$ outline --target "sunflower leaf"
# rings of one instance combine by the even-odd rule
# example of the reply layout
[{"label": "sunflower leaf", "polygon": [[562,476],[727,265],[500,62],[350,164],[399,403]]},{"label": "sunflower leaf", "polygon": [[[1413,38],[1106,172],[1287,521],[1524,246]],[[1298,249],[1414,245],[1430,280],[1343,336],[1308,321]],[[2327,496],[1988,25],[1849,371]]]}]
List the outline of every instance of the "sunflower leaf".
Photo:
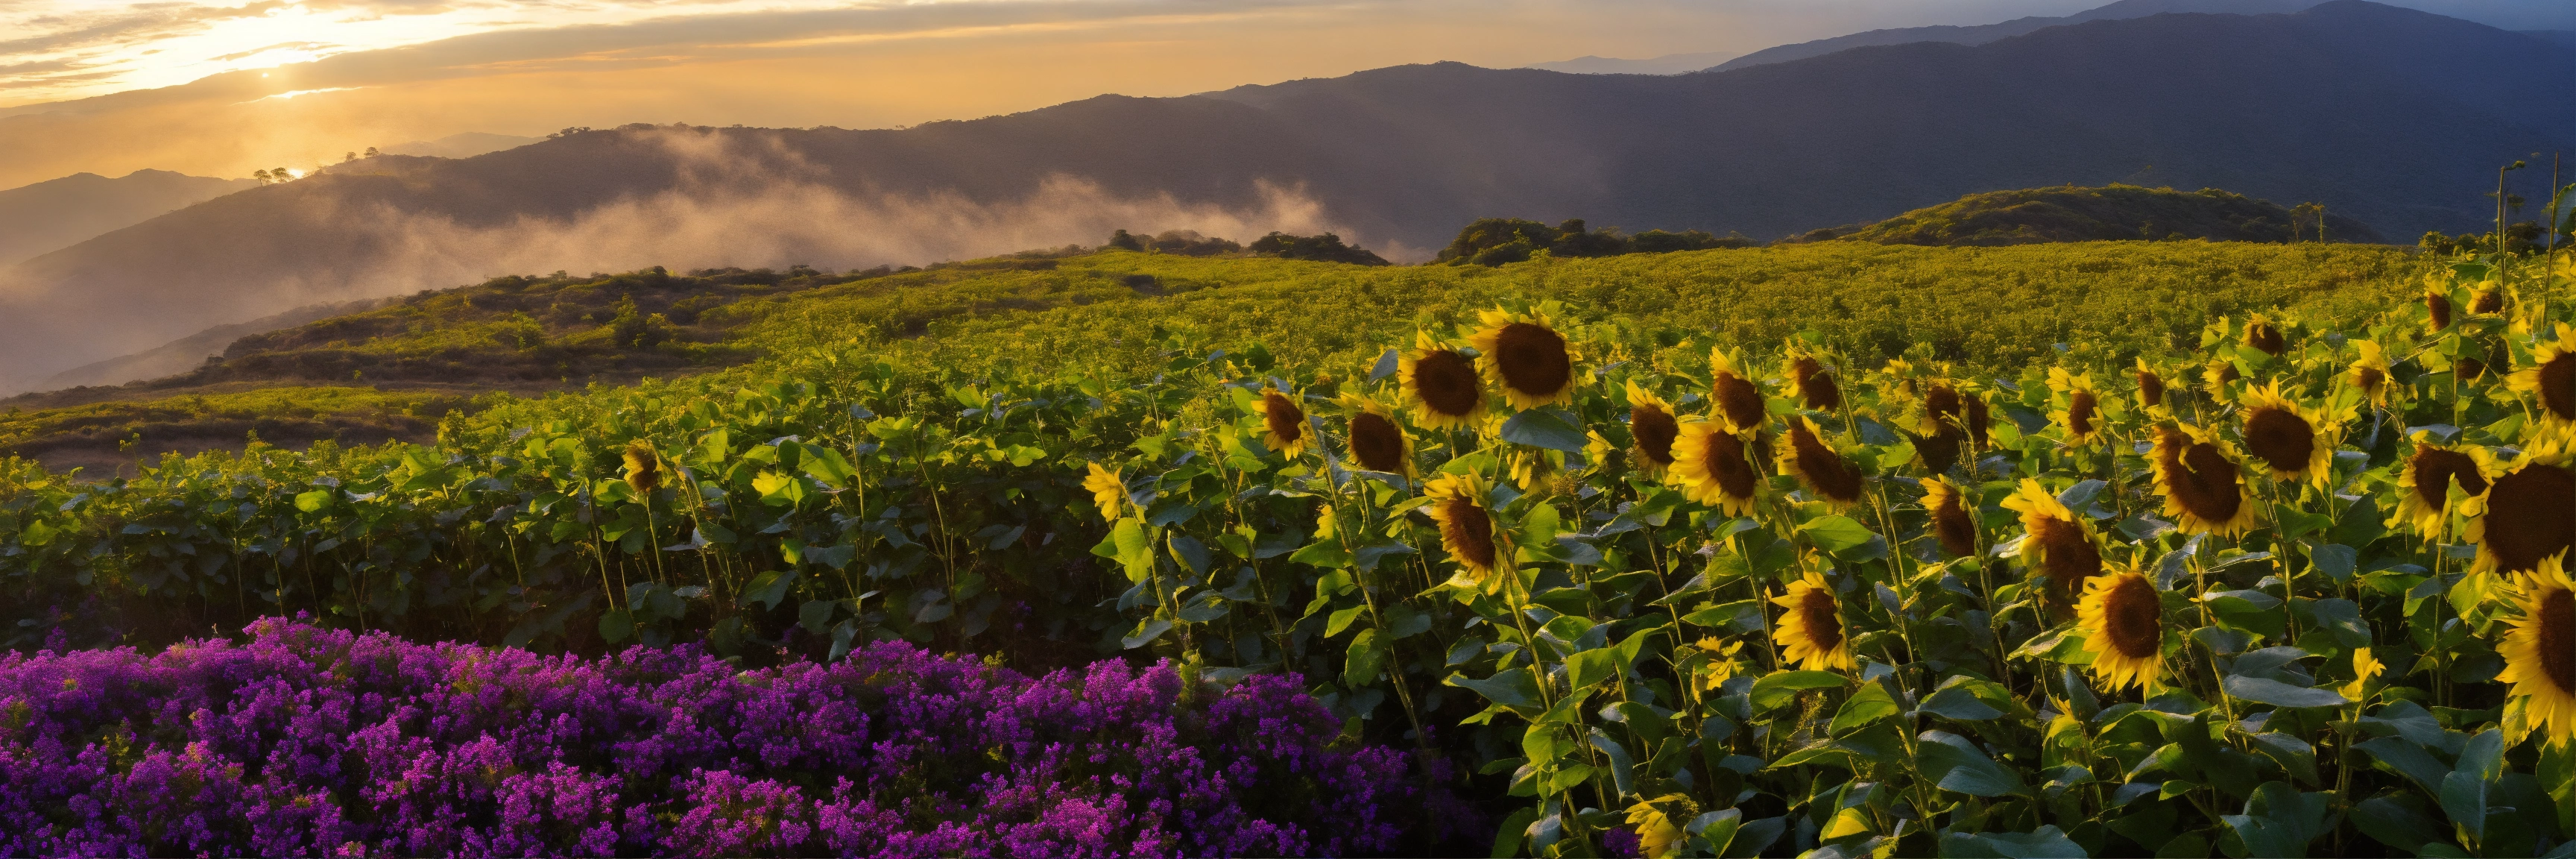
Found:
[{"label": "sunflower leaf", "polygon": [[1916,752],[1916,763],[1926,777],[1942,789],[1982,797],[1994,797],[2026,792],[2027,788],[2016,773],[1998,764],[1969,739],[1936,730],[1921,732]]},{"label": "sunflower leaf", "polygon": [[1752,702],[1758,710],[1775,709],[1788,703],[1800,692],[1811,689],[1843,687],[1849,682],[1840,675],[1823,671],[1782,671],[1765,675],[1756,681],[1751,692]]},{"label": "sunflower leaf", "polygon": [[2331,690],[2298,687],[2272,679],[2240,675],[2229,675],[2223,680],[2227,694],[2234,698],[2282,707],[2300,708],[2317,707],[2338,707],[2352,702]]},{"label": "sunflower leaf", "polygon": [[1568,452],[1581,452],[1590,440],[1581,422],[1562,410],[1541,408],[1523,411],[1506,422],[1500,433],[1502,440],[1533,447]]}]

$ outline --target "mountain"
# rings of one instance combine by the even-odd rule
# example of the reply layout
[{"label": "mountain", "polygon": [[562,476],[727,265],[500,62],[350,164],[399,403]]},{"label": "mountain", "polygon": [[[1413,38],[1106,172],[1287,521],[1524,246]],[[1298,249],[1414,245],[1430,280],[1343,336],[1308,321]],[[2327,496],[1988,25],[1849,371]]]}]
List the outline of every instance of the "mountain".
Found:
[{"label": "mountain", "polygon": [[311,305],[250,321],[215,326],[149,350],[101,361],[68,370],[44,380],[42,388],[51,389],[120,384],[138,380],[156,379],[193,370],[226,351],[226,347],[245,337],[300,325],[320,319],[365,311],[385,302],[381,299],[367,299],[351,302]]},{"label": "mountain", "polygon": [[1530,64],[1527,68],[1578,74],[1638,74],[1667,75],[1706,70],[1737,56],[1734,52],[1703,52],[1664,55],[1646,59],[1627,59],[1587,56],[1561,61]]},{"label": "mountain", "polygon": [[205,327],[307,305],[471,283],[500,273],[809,263],[825,268],[972,256],[1050,244],[1099,242],[1114,226],[1256,237],[1272,223],[1307,222],[1398,259],[1424,259],[1469,221],[1490,216],[1760,236],[1878,220],[1982,191],[2066,184],[2100,185],[2152,172],[2158,185],[2224,188],[2285,204],[2315,201],[2394,236],[2474,229],[2487,218],[2496,165],[2576,142],[2576,53],[2509,30],[2354,0],[2285,15],[2168,14],[2058,26],[1977,46],[1916,42],[1745,68],[1673,76],[1585,75],[1440,63],[1171,98],[1100,97],[1020,114],[884,130],[628,127],[579,133],[461,160],[386,155],[208,202],[0,271],[0,391],[19,389],[74,366],[156,346]]},{"label": "mountain", "polygon": [[0,268],[5,266],[222,195],[257,186],[256,180],[197,177],[168,171],[144,169],[113,179],[86,172],[58,179],[0,191]]},{"label": "mountain", "polygon": [[[1943,205],[1911,211],[1839,236],[1845,240],[1932,246],[1993,246],[2077,241],[2199,239],[2214,241],[2285,242],[2318,240],[2314,217],[2265,201],[2215,189],[2188,192],[2116,184],[2103,187],[2062,186],[1974,194]],[[2324,239],[2332,242],[2385,244],[2386,239],[2363,223],[2327,212]]]},{"label": "mountain", "polygon": [[415,141],[383,147],[379,151],[384,154],[462,159],[539,142],[545,138],[516,136],[477,132],[467,132],[425,141]]}]

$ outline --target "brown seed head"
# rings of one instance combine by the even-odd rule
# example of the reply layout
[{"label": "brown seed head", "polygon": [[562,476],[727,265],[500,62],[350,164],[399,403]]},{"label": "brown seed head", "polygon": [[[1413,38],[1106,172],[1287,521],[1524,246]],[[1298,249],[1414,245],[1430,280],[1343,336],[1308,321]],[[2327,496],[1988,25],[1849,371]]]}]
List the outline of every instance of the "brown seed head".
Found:
[{"label": "brown seed head", "polygon": [[2576,421],[2576,350],[2561,353],[2539,367],[2537,372],[2539,399],[2550,412],[2562,420]]},{"label": "brown seed head", "polygon": [[2576,694],[2576,592],[2554,588],[2539,601],[2534,619],[2538,626],[2537,647],[2543,675],[2563,693]]},{"label": "brown seed head", "polygon": [[2069,397],[2069,407],[2067,413],[2067,425],[2070,433],[2078,435],[2090,435],[2094,430],[2094,420],[2097,402],[2093,393],[2083,390],[2074,390]]},{"label": "brown seed head", "polygon": [[1795,463],[1808,480],[1810,490],[1839,503],[1855,503],[1862,497],[1863,476],[1848,464],[1831,448],[1809,431],[1803,422],[1794,422],[1790,428],[1790,441]]},{"label": "brown seed head", "polygon": [[1758,388],[1748,380],[1732,373],[1720,373],[1715,377],[1713,395],[1725,417],[1737,428],[1749,428],[1761,426],[1766,414],[1764,400]]},{"label": "brown seed head", "polygon": [[1950,424],[1958,421],[1962,411],[1961,397],[1954,388],[1943,384],[1934,384],[1923,397],[1927,417],[1938,424]]},{"label": "brown seed head", "polygon": [[1844,636],[1836,600],[1822,588],[1806,590],[1797,609],[1808,637],[1818,650],[1831,652],[1842,643]]},{"label": "brown seed head", "polygon": [[1812,357],[1801,356],[1792,361],[1790,369],[1803,394],[1803,406],[1809,410],[1830,411],[1839,407],[1841,400],[1837,383],[1831,375],[1825,372],[1821,364]]},{"label": "brown seed head", "polygon": [[1967,397],[1965,401],[1965,427],[1975,448],[1982,449],[1988,445],[1988,436],[1991,420],[1988,403],[1981,397]]},{"label": "brown seed head", "polygon": [[1265,428],[1273,435],[1287,442],[1294,443],[1304,439],[1306,430],[1305,412],[1291,399],[1279,391],[1264,391]]},{"label": "brown seed head", "polygon": [[2289,410],[2272,406],[2262,406],[2249,411],[2244,424],[2243,435],[2247,451],[2277,472],[2297,472],[2306,468],[2316,446],[2315,432],[2305,420]]},{"label": "brown seed head", "polygon": [[2086,580],[2102,571],[2101,555],[2077,523],[2053,517],[2036,518],[2031,525],[2029,540],[2040,548],[2042,557],[2041,571],[2048,580],[2047,589],[2050,600],[2061,612],[2071,612]]},{"label": "brown seed head", "polygon": [[1440,415],[1463,416],[1472,413],[1479,404],[1483,395],[1480,379],[1471,359],[1453,350],[1435,350],[1422,355],[1414,364],[1413,382],[1419,397],[1428,408]]},{"label": "brown seed head", "polygon": [[1709,436],[1704,465],[1725,493],[1736,498],[1745,498],[1753,496],[1758,486],[1759,474],[1748,460],[1744,443],[1732,433],[1717,432]]},{"label": "brown seed head", "polygon": [[2501,573],[2536,570],[2544,559],[2570,549],[2576,542],[2576,472],[2546,463],[2531,463],[2495,481],[2489,492],[2483,541],[2499,562]]},{"label": "brown seed head", "polygon": [[1944,497],[1943,502],[1930,512],[1933,529],[1944,552],[1953,557],[1965,557],[1975,554],[1975,525],[1969,513],[1965,510],[1959,494],[1953,493]]},{"label": "brown seed head", "polygon": [[2267,322],[2250,324],[2246,332],[2246,344],[2278,358],[2286,349],[2283,336],[2277,327]]},{"label": "brown seed head", "polygon": [[1444,544],[1471,566],[1493,569],[1498,555],[1492,532],[1491,520],[1485,511],[1472,500],[1462,497],[1450,497],[1444,501],[1441,529]]},{"label": "brown seed head", "polygon": [[1529,396],[1552,396],[1564,390],[1571,376],[1571,365],[1563,337],[1545,326],[1524,322],[1515,322],[1504,326],[1496,337],[1494,358],[1505,386]]},{"label": "brown seed head", "polygon": [[2462,357],[2455,364],[2454,373],[2458,380],[2465,381],[2477,379],[2484,374],[2486,367],[2484,362],[2476,358]]},{"label": "brown seed head", "polygon": [[2136,371],[2136,377],[2140,392],[2142,404],[2152,407],[2162,405],[2165,389],[2163,380],[2156,373],[2141,369]]},{"label": "brown seed head", "polygon": [[1375,413],[1363,412],[1352,417],[1349,424],[1350,447],[1353,454],[1365,468],[1372,471],[1401,474],[1405,472],[1404,445],[1401,429],[1388,419]]},{"label": "brown seed head", "polygon": [[2239,490],[2237,470],[2215,444],[2195,441],[2176,427],[2161,427],[2154,453],[2171,478],[2172,498],[2193,515],[2210,522],[2225,522],[2234,519],[2245,500]]},{"label": "brown seed head", "polygon": [[1630,417],[1631,433],[1637,449],[1643,457],[1658,466],[1669,466],[1674,462],[1672,447],[1679,431],[1677,419],[1661,408],[1652,404],[1640,404],[1632,408]]},{"label": "brown seed head", "polygon": [[2451,324],[2452,306],[2447,296],[2436,293],[2427,293],[2424,298],[2428,312],[2431,328],[2437,331],[2447,328]]},{"label": "brown seed head", "polygon": [[2490,290],[2476,292],[2472,297],[2471,313],[2476,314],[2489,314],[2500,313],[2504,308],[2504,298],[2501,293]]},{"label": "brown seed head", "polygon": [[2153,586],[2142,577],[2125,576],[2104,596],[2104,633],[2119,655],[2135,659],[2150,658],[2159,651],[2163,629],[2161,618],[2161,601]]},{"label": "brown seed head", "polygon": [[626,470],[625,481],[638,493],[649,494],[658,488],[661,479],[658,456],[649,444],[639,439],[631,442],[624,451],[623,457]]},{"label": "brown seed head", "polygon": [[2360,367],[2357,373],[2357,386],[2367,395],[2376,394],[2386,381],[2386,373],[2375,367]]},{"label": "brown seed head", "polygon": [[2466,495],[2475,496],[2487,491],[2488,483],[2478,472],[2475,460],[2466,454],[2451,450],[2426,446],[2418,449],[2408,462],[2415,475],[2415,490],[2419,501],[2438,510],[2446,503],[2449,486],[2455,481]]},{"label": "brown seed head", "polygon": [[1945,426],[1931,436],[1914,436],[1913,440],[1918,454],[1923,460],[1928,471],[1933,474],[1946,474],[1956,465],[1961,449],[1964,433],[1954,426]]}]

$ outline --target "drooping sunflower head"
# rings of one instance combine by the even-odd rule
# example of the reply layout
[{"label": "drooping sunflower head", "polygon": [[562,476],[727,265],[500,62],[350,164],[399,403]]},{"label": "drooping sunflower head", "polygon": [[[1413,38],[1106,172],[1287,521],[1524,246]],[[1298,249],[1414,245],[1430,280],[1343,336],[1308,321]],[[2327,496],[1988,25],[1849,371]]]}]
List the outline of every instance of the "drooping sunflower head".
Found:
[{"label": "drooping sunflower head", "polygon": [[1758,385],[1748,377],[1744,362],[1727,350],[1721,348],[1711,350],[1711,399],[1716,405],[1717,416],[1731,425],[1732,429],[1740,431],[1750,430],[1764,424],[1767,414],[1766,400]]},{"label": "drooping sunflower head", "polygon": [[2166,388],[2164,378],[2158,369],[2148,364],[2144,358],[2140,356],[2136,361],[2135,372],[2140,405],[2144,408],[2152,410],[2164,407]]},{"label": "drooping sunflower head", "polygon": [[1966,557],[1975,555],[1976,525],[1960,488],[1945,477],[1934,476],[1920,482],[1925,494],[1922,502],[1927,514],[1930,529],[1945,554],[1952,557]]},{"label": "drooping sunflower head", "polygon": [[2453,308],[2448,291],[2438,288],[2428,288],[2423,295],[2423,302],[2426,308],[2429,328],[2437,332],[2447,328],[2451,322]]},{"label": "drooping sunflower head", "polygon": [[2471,571],[2506,573],[2528,572],[2539,568],[2544,560],[2566,552],[2576,544],[2576,470],[2570,467],[2576,460],[2576,432],[2545,433],[2527,443],[2519,457],[2502,467],[2485,494],[2463,506],[2463,513],[2469,520],[2466,537],[2479,547]]},{"label": "drooping sunflower head", "polygon": [[1771,600],[1785,609],[1773,633],[1773,640],[1782,647],[1784,657],[1805,670],[1852,670],[1855,664],[1849,648],[1849,636],[1840,613],[1840,605],[1830,584],[1818,573],[1809,570],[1801,579],[1790,583],[1785,594]]},{"label": "drooping sunflower head", "polygon": [[623,452],[625,482],[636,492],[649,495],[659,487],[662,479],[659,456],[649,442],[636,438],[628,444]]},{"label": "drooping sunflower head", "polygon": [[1118,472],[1103,468],[1097,461],[1088,464],[1088,473],[1083,483],[1083,488],[1092,494],[1093,500],[1104,520],[1115,522],[1119,517],[1121,506],[1127,499],[1126,489]]},{"label": "drooping sunflower head", "polygon": [[2275,357],[2281,356],[2286,351],[2286,344],[2281,325],[2264,314],[2257,313],[2248,318],[2243,334],[2243,341],[2245,345]]},{"label": "drooping sunflower head", "polygon": [[1933,474],[1947,473],[1956,463],[1966,437],[1963,399],[1958,390],[1946,381],[1932,381],[1924,390],[1920,406],[1922,411],[1913,440],[1917,453],[1927,470]]},{"label": "drooping sunflower head", "polygon": [[1357,392],[1346,392],[1337,399],[1348,416],[1348,445],[1352,457],[1366,470],[1410,476],[1416,474],[1412,440],[1397,421],[1393,408],[1376,398]]},{"label": "drooping sunflower head", "polygon": [[2470,304],[2470,312],[2474,315],[2502,314],[2506,307],[2505,295],[2500,289],[2490,288],[2481,288],[2473,293]]},{"label": "drooping sunflower head", "polygon": [[2348,380],[2354,389],[2360,391],[2368,401],[2384,407],[2388,404],[2391,387],[2388,376],[2389,366],[2382,347],[2374,341],[2357,340],[2353,342],[2358,355],[2349,367]]},{"label": "drooping sunflower head", "polygon": [[2085,582],[2103,570],[2102,557],[2090,525],[2053,496],[2036,479],[2024,479],[2002,506],[2017,512],[2028,535],[2022,545],[2021,553],[2033,573],[2044,578],[2044,594],[2054,614],[2071,616]]},{"label": "drooping sunflower head", "polygon": [[1262,419],[1264,445],[1290,459],[1294,460],[1313,445],[1313,433],[1305,412],[1296,395],[1266,386],[1254,399],[1252,408]]},{"label": "drooping sunflower head", "polygon": [[1964,413],[1962,419],[1973,449],[1982,450],[1989,446],[1989,434],[1992,423],[1989,403],[1981,390],[1972,387],[1963,392]]},{"label": "drooping sunflower head", "polygon": [[1778,453],[1780,467],[1795,474],[1810,494],[1838,509],[1847,508],[1862,501],[1865,482],[1864,474],[1826,441],[1822,430],[1811,418],[1801,417],[1790,425],[1788,446]]},{"label": "drooping sunflower head", "polygon": [[2085,648],[2095,656],[2090,671],[2114,691],[2141,685],[2150,694],[2161,687],[2160,676],[2163,643],[2166,630],[2161,596],[2152,582],[2135,571],[2122,570],[2096,577],[2086,584],[2077,613],[2079,625],[2087,635]]},{"label": "drooping sunflower head", "polygon": [[2527,723],[2543,730],[2547,744],[2558,745],[2576,738],[2576,583],[2571,583],[2565,568],[2567,557],[2563,554],[2544,559],[2518,581],[2520,615],[2497,649],[2507,666],[2495,679],[2511,685],[2509,695],[2524,699]]},{"label": "drooping sunflower head", "polygon": [[1652,392],[1640,387],[1633,377],[1626,382],[1625,391],[1630,406],[1629,427],[1637,460],[1652,474],[1658,474],[1676,462],[1675,444],[1680,434],[1679,421],[1670,404]]},{"label": "drooping sunflower head", "polygon": [[1722,421],[1698,420],[1680,425],[1677,438],[1671,446],[1672,463],[1665,475],[1666,482],[1685,493],[1693,501],[1715,507],[1732,516],[1753,516],[1764,482],[1753,461],[1760,453],[1748,446],[1740,434],[1728,431]]},{"label": "drooping sunflower head", "polygon": [[2221,403],[2233,403],[2236,399],[2236,390],[2243,377],[2240,371],[2233,362],[2225,359],[2217,359],[2205,365],[2202,375],[2205,389],[2214,401]]},{"label": "drooping sunflower head", "polygon": [[1542,313],[1520,313],[1499,309],[1481,312],[1481,327],[1467,339],[1479,352],[1484,376],[1514,410],[1523,410],[1570,401],[1575,374],[1566,340]]},{"label": "drooping sunflower head", "polygon": [[2453,368],[2454,375],[2461,382],[2473,381],[2483,376],[2487,368],[2486,362],[2476,357],[2468,356],[2461,356],[2456,361]]},{"label": "drooping sunflower head", "polygon": [[1468,576],[1481,584],[1488,593],[1500,590],[1501,578],[1496,572],[1509,570],[1512,558],[1508,537],[1496,524],[1490,512],[1488,491],[1481,477],[1471,474],[1445,474],[1428,480],[1424,493],[1431,499],[1424,510],[1438,525],[1443,548]]},{"label": "drooping sunflower head", "polygon": [[1834,376],[1817,356],[1797,347],[1793,340],[1787,366],[1791,391],[1805,409],[1830,412],[1841,406],[1842,396]]},{"label": "drooping sunflower head", "polygon": [[2517,369],[2506,378],[2512,390],[2533,395],[2539,406],[2537,411],[2544,424],[2554,429],[2576,428],[2576,327],[2560,321],[2554,327],[2555,339],[2549,343],[2535,346],[2532,364]]},{"label": "drooping sunflower head", "polygon": [[2474,498],[2486,492],[2496,473],[2493,454],[2479,445],[2448,446],[2432,441],[2430,430],[2420,430],[2411,435],[2413,449],[2399,476],[2399,507],[2387,524],[2411,527],[2418,535],[2431,538],[2440,537],[2451,509],[2449,498],[2450,489],[2456,485],[2466,498]]},{"label": "drooping sunflower head", "polygon": [[2264,387],[2249,388],[2240,402],[2245,416],[2241,434],[2246,452],[2265,465],[2273,479],[2285,482],[2304,481],[2323,488],[2329,478],[2333,451],[2340,438],[2340,423],[2331,420],[2319,409],[2297,402],[2295,389],[2284,395],[2279,379]]},{"label": "drooping sunflower head", "polygon": [[1425,332],[1418,332],[1415,348],[1400,355],[1398,373],[1401,391],[1415,413],[1417,426],[1443,430],[1474,427],[1480,424],[1486,410],[1485,393],[1475,360],[1437,340]]},{"label": "drooping sunflower head", "polygon": [[2164,511],[2187,533],[2211,533],[2231,537],[2253,527],[2257,506],[2248,482],[2242,479],[2238,459],[2231,445],[2212,432],[2188,425],[2160,425],[2150,459],[2156,485],[2165,500]]},{"label": "drooping sunflower head", "polygon": [[2064,430],[2067,446],[2078,447],[2089,444],[2101,437],[2104,423],[2098,391],[2089,374],[2073,374],[2060,367],[2052,367],[2048,379],[2049,387],[2058,395],[2055,401],[2057,407],[2052,413],[2052,420]]}]

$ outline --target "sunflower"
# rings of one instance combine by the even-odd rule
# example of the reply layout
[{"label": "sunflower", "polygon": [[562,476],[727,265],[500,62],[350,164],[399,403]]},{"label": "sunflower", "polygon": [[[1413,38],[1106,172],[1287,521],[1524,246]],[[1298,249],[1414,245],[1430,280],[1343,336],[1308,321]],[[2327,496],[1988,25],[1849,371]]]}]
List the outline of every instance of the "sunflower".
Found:
[{"label": "sunflower", "polygon": [[2452,304],[2446,291],[2435,289],[2428,289],[2423,295],[2423,301],[2427,309],[2429,328],[2434,331],[2441,331],[2451,324]]},{"label": "sunflower", "polygon": [[1965,438],[1962,397],[1956,388],[1945,382],[1932,382],[1924,391],[1921,406],[1922,410],[1913,439],[1918,454],[1931,474],[1944,474],[1954,466]]},{"label": "sunflower", "polygon": [[2066,446],[2079,447],[2089,444],[2101,436],[2103,424],[2097,390],[2089,374],[2071,374],[2061,367],[2052,367],[2046,382],[2066,403],[2051,414],[2052,421],[2065,429]]},{"label": "sunflower", "polygon": [[2479,547],[2471,572],[2517,573],[2537,570],[2545,559],[2568,551],[2576,542],[2576,471],[2571,471],[2571,442],[2576,436],[2562,432],[2546,434],[2526,445],[2510,471],[2496,478],[2484,494],[2464,505],[2463,514],[2469,520],[2465,537]]},{"label": "sunflower", "polygon": [[1119,517],[1120,506],[1127,498],[1127,492],[1118,472],[1102,468],[1097,462],[1088,463],[1088,474],[1083,482],[1083,489],[1092,493],[1093,500],[1105,520],[1115,522]]},{"label": "sunflower", "polygon": [[2386,666],[2376,659],[2370,647],[2366,646],[2352,649],[2352,666],[2355,673],[2355,679],[2337,690],[2346,698],[2356,702],[2362,700],[2369,682],[2379,676],[2384,670]]},{"label": "sunflower", "polygon": [[2341,425],[2319,409],[2304,406],[2290,397],[2300,393],[2295,389],[2285,396],[2277,379],[2265,387],[2249,388],[2240,403],[2246,408],[2241,434],[2246,452],[2265,464],[2274,480],[2286,483],[2303,480],[2322,489],[2329,479],[2334,448],[2340,441]]},{"label": "sunflower", "polygon": [[2205,386],[2212,399],[2221,403],[2233,403],[2235,399],[2232,386],[2242,379],[2242,374],[2232,361],[2221,359],[2211,361],[2205,366],[2202,374]]},{"label": "sunflower", "polygon": [[1694,501],[1717,508],[1732,516],[1752,516],[1763,483],[1741,436],[1726,430],[1722,422],[1702,420],[1681,425],[1676,439],[1671,445],[1672,465],[1663,478]]},{"label": "sunflower", "polygon": [[1815,356],[1797,347],[1793,341],[1789,350],[1788,367],[1791,393],[1798,398],[1804,409],[1829,412],[1841,406],[1842,398],[1835,378]]},{"label": "sunflower", "polygon": [[2430,441],[2430,431],[2419,430],[2410,436],[2415,449],[2402,468],[2398,482],[2400,489],[2398,509],[2386,523],[2391,526],[2408,525],[2426,539],[2439,537],[2450,509],[2448,492],[2455,482],[2466,497],[2475,498],[2486,491],[2497,472],[2493,456],[2484,446],[2471,445],[2452,447]]},{"label": "sunflower", "polygon": [[2504,311],[2506,303],[2503,293],[2493,289],[2480,289],[2473,293],[2470,304],[2470,311],[2473,315],[2480,314],[2498,314]]},{"label": "sunflower", "polygon": [[2160,593],[2146,577],[2134,571],[2120,571],[2090,579],[2076,613],[2080,627],[2088,634],[2084,647],[2093,654],[2092,673],[2115,691],[2134,685],[2141,686],[2150,694],[2161,687],[2160,678],[2162,645],[2166,627]]},{"label": "sunflower", "polygon": [[2556,745],[2576,737],[2576,586],[2566,574],[2563,554],[2545,559],[2523,578],[2519,605],[2521,618],[2508,621],[2513,625],[2497,649],[2507,665],[2495,679],[2512,685],[2509,694],[2526,698],[2525,716],[2529,723],[2544,729],[2547,744]]},{"label": "sunflower", "polygon": [[1964,416],[1963,420],[1972,449],[1981,450],[1988,446],[1989,431],[1992,424],[1989,404],[1980,390],[1972,386],[1963,391]]},{"label": "sunflower", "polygon": [[1711,355],[1711,397],[1717,407],[1716,414],[1736,431],[1749,430],[1763,425],[1767,414],[1766,401],[1758,386],[1743,375],[1741,360],[1722,349],[1713,349]]},{"label": "sunflower", "polygon": [[1473,359],[1435,339],[1426,332],[1418,332],[1415,348],[1400,355],[1398,373],[1402,395],[1413,407],[1419,427],[1440,430],[1473,427],[1481,423],[1486,408],[1484,391]]},{"label": "sunflower", "polygon": [[2483,376],[2487,368],[2486,362],[2474,357],[2463,356],[2457,359],[2454,365],[2453,373],[2459,381],[2473,381]]},{"label": "sunflower", "polygon": [[1658,475],[1676,462],[1675,444],[1680,434],[1678,421],[1669,403],[1653,393],[1644,389],[1632,378],[1626,381],[1625,392],[1630,405],[1629,426],[1637,461],[1644,464],[1649,475]]},{"label": "sunflower", "polygon": [[2576,426],[2576,327],[2561,321],[2555,325],[2556,339],[2548,344],[2536,346],[2532,364],[2516,370],[2505,379],[2512,390],[2534,394],[2541,407],[2538,411],[2545,426],[2562,430]]},{"label": "sunflower", "polygon": [[1935,476],[1921,481],[1925,494],[1921,502],[1927,512],[1930,528],[1944,552],[1953,557],[1967,557],[1975,554],[1976,527],[1972,514],[1966,509],[1961,489],[1944,477]]},{"label": "sunflower", "polygon": [[2357,340],[2352,342],[2360,355],[2352,362],[2348,375],[2349,384],[2356,390],[2360,391],[2369,402],[2383,408],[2388,405],[2391,388],[2388,377],[2389,365],[2382,348],[2374,341]]},{"label": "sunflower", "polygon": [[636,439],[630,442],[623,452],[625,470],[624,481],[639,494],[650,494],[659,487],[661,479],[660,459],[654,448],[647,441]]},{"label": "sunflower", "polygon": [[1500,391],[1505,402],[1517,411],[1570,401],[1575,376],[1565,338],[1553,329],[1547,316],[1539,313],[1519,313],[1498,309],[1480,312],[1481,328],[1469,336],[1469,343],[1479,351],[1484,378]]},{"label": "sunflower", "polygon": [[1261,416],[1264,428],[1263,441],[1268,448],[1292,460],[1301,455],[1313,442],[1313,433],[1303,409],[1293,395],[1266,386],[1254,401],[1253,410]]},{"label": "sunflower", "polygon": [[2165,407],[2165,398],[2166,388],[2164,379],[2157,369],[2149,365],[2142,356],[2136,359],[2135,372],[2139,401],[2142,408],[2153,410]]},{"label": "sunflower", "polygon": [[1704,653],[1707,658],[1695,668],[1698,690],[1713,693],[1738,674],[1743,667],[1736,659],[1744,644],[1739,640],[1721,640],[1714,637],[1703,637],[1694,646]]},{"label": "sunflower", "polygon": [[2212,432],[2188,425],[2158,426],[2151,464],[2157,489],[2165,498],[2164,511],[2187,533],[2213,533],[2230,537],[2249,529],[2255,521],[2257,505],[2245,480],[2241,480],[2239,461],[2231,445]]},{"label": "sunflower", "polygon": [[1348,446],[1351,456],[1367,470],[1413,477],[1416,473],[1412,440],[1396,420],[1394,410],[1383,402],[1362,393],[1343,393],[1338,400],[1348,414]]},{"label": "sunflower", "polygon": [[2263,314],[2257,313],[2248,318],[2243,334],[2243,344],[2278,358],[2285,352],[2286,344],[2280,325]]},{"label": "sunflower", "polygon": [[2095,536],[2087,522],[2062,504],[2035,479],[2023,479],[2014,494],[2003,501],[2004,508],[2020,513],[2021,522],[2028,533],[2020,551],[2030,569],[2046,578],[2046,597],[2054,610],[2062,615],[2071,612],[2087,581],[2101,573],[2104,563]]},{"label": "sunflower", "polygon": [[1861,501],[1864,484],[1864,475],[1822,438],[1822,430],[1813,420],[1802,416],[1790,425],[1789,445],[1778,454],[1780,467],[1797,475],[1809,492],[1837,509],[1847,508]]},{"label": "sunflower", "polygon": [[1784,648],[1784,656],[1804,670],[1850,670],[1855,667],[1838,602],[1830,585],[1817,573],[1810,570],[1799,580],[1789,583],[1786,595],[1773,598],[1772,602],[1786,609],[1773,631],[1773,640]]},{"label": "sunflower", "polygon": [[1512,552],[1507,533],[1496,527],[1488,506],[1488,495],[1483,480],[1474,473],[1442,475],[1427,482],[1425,492],[1430,500],[1426,512],[1438,525],[1443,548],[1469,577],[1479,582],[1489,594],[1498,591],[1503,578],[1493,573],[1510,570]]}]

